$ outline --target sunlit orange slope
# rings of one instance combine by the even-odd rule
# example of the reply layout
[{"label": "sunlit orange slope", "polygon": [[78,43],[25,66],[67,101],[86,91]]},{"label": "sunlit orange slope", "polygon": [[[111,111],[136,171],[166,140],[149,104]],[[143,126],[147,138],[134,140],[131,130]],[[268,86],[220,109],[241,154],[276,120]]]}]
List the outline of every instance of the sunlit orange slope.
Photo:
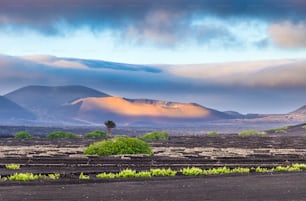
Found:
[{"label": "sunlit orange slope", "polygon": [[80,104],[79,114],[93,112],[104,111],[115,114],[134,117],[139,116],[155,117],[178,118],[205,118],[210,116],[211,110],[195,104],[178,103],[172,102],[161,101],[141,99],[131,100],[118,97],[103,97],[101,98],[85,98],[74,101],[72,104]]}]

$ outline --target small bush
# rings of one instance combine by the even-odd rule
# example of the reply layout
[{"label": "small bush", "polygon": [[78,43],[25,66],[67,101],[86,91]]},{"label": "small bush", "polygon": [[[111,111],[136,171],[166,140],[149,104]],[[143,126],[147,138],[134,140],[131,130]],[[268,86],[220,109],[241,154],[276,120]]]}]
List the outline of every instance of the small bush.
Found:
[{"label": "small bush", "polygon": [[94,143],[89,146],[85,149],[84,154],[88,155],[92,155],[107,156],[111,155],[132,154],[153,154],[152,150],[149,145],[145,142],[136,138],[124,137],[115,137],[115,138]]},{"label": "small bush", "polygon": [[238,136],[242,136],[241,137],[245,136],[260,135],[264,135],[267,133],[263,131],[260,132],[255,130],[246,130],[244,131],[243,131],[239,133],[238,132]]},{"label": "small bush", "polygon": [[168,140],[169,138],[169,136],[167,132],[165,131],[154,131],[156,132],[151,132],[147,133],[140,137],[139,138],[139,139],[147,141],[162,140]]},{"label": "small bush", "polygon": [[85,138],[106,138],[108,136],[107,133],[106,133],[102,131],[97,130],[90,132],[86,134],[85,133]]},{"label": "small bush", "polygon": [[122,170],[122,171],[118,173],[117,177],[122,178],[131,178],[136,177],[136,170],[126,169],[124,170]]},{"label": "small bush", "polygon": [[138,178],[151,178],[152,176],[150,172],[148,171],[141,171],[137,173],[136,176]]},{"label": "small bush", "polygon": [[16,133],[15,136],[16,139],[27,139],[32,137],[30,134],[24,131],[23,131]]},{"label": "small bush", "polygon": [[53,132],[49,134],[48,135],[47,137],[51,139],[58,138],[78,138],[79,136],[73,133],[69,132],[60,131],[57,131]]},{"label": "small bush", "polygon": [[100,179],[106,179],[123,178],[151,178],[152,176],[150,172],[148,171],[144,171],[136,172],[136,170],[126,169],[125,169],[117,173],[101,173],[95,176]]},{"label": "small bush", "polygon": [[209,131],[207,134],[210,136],[216,136],[220,134],[216,131]]},{"label": "small bush", "polygon": [[250,168],[244,168],[239,167],[231,169],[231,173],[250,173]]},{"label": "small bush", "polygon": [[264,168],[258,167],[255,169],[255,172],[260,173],[265,173],[273,171],[268,169],[269,168]]},{"label": "small bush", "polygon": [[283,126],[285,127],[273,128],[268,131],[270,131],[274,133],[287,133],[288,126]]},{"label": "small bush", "polygon": [[297,164],[292,164],[292,167],[302,169],[300,170],[306,169],[306,164],[301,164],[295,163]]},{"label": "small bush", "polygon": [[31,173],[15,173],[15,174],[8,177],[8,180],[13,181],[30,181],[39,179],[42,177],[39,175],[35,175]]},{"label": "small bush", "polygon": [[175,176],[177,173],[177,171],[172,170],[169,168],[167,169],[164,168],[160,169],[150,169],[150,172],[153,177],[160,177],[171,176]]},{"label": "small bush", "polygon": [[306,125],[305,125],[301,127],[304,129],[306,129]]},{"label": "small bush", "polygon": [[79,176],[79,179],[84,180],[89,180],[90,178],[90,176],[82,174],[84,173],[82,171]]},{"label": "small bush", "polygon": [[113,173],[104,173],[106,172],[98,174],[97,173],[96,178],[103,179],[112,179],[116,178],[117,175]]},{"label": "small bush", "polygon": [[189,168],[184,168],[179,171],[185,176],[197,176],[202,174],[203,172],[204,171],[200,168],[193,167],[191,168],[187,167]]},{"label": "small bush", "polygon": [[203,174],[206,175],[213,175],[226,174],[230,174],[231,172],[231,170],[229,168],[225,167],[221,167],[219,168],[215,168],[211,169],[203,170]]},{"label": "small bush", "polygon": [[4,166],[6,167],[4,168],[12,170],[16,170],[20,169],[20,165],[18,164],[8,164]]},{"label": "small bush", "polygon": [[54,173],[56,174],[48,174],[47,178],[51,179],[52,180],[56,180],[60,178],[60,174],[58,173]]}]

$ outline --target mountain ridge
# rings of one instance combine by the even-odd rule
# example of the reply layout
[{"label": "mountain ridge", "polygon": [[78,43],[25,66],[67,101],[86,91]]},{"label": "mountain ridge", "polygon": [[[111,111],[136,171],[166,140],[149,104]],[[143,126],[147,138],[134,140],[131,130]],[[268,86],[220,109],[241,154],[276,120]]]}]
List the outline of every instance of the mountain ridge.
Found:
[{"label": "mountain ridge", "polygon": [[[225,121],[229,120],[238,121],[263,122],[276,122],[280,121],[284,122],[297,121],[299,122],[306,121],[306,105],[297,110],[287,114],[281,115],[241,114],[234,111],[229,111],[223,112],[194,103],[185,103],[169,101],[148,99],[144,98],[136,99],[112,96],[104,92],[80,85],[51,86],[33,85],[22,87],[4,95],[2,99],[9,101],[22,111],[28,111],[26,118],[31,120],[35,117],[35,123],[66,124],[102,124],[106,119],[111,119],[120,124],[129,125],[144,123],[144,125],[164,123],[162,124],[173,123],[188,123],[214,121]],[[0,102],[0,109],[5,107],[5,101]]]}]

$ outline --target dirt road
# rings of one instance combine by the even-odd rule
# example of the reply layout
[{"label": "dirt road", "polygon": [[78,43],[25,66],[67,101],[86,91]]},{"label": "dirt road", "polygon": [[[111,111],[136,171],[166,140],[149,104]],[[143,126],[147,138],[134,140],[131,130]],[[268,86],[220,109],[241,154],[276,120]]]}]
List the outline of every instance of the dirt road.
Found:
[{"label": "dirt road", "polygon": [[110,182],[106,183],[97,183],[61,185],[60,184],[52,185],[27,185],[5,186],[0,187],[0,200],[5,201],[24,201],[22,200],[37,201],[53,200],[60,201],[79,201],[83,200],[96,201],[117,201],[121,200],[132,201],[168,201],[172,200],[179,201],[204,201],[208,200],[225,201],[257,201],[261,200],[270,201],[306,201],[306,174],[305,173],[288,173],[269,175],[261,175],[225,176],[217,176],[193,178],[184,177],[165,179],[138,181]]}]

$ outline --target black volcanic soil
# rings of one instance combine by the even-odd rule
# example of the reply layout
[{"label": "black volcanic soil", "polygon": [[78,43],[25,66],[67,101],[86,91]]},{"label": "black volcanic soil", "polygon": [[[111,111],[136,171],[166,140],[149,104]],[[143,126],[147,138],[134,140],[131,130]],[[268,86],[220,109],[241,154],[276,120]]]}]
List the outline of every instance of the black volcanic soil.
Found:
[{"label": "black volcanic soil", "polygon": [[222,176],[191,178],[177,178],[150,180],[117,182],[96,183],[82,184],[58,184],[52,185],[2,186],[0,189],[0,200],[11,201],[23,201],[27,200],[32,201],[52,200],[57,201],[77,201],[81,200],[98,201],[142,201],[146,200],[151,201],[245,201],[257,201],[261,200],[268,201],[302,201],[306,200],[306,193],[305,189],[306,181],[306,173],[291,173],[290,174],[262,175],[228,176]]},{"label": "black volcanic soil", "polygon": [[[177,170],[181,168],[194,166],[204,168],[221,167],[225,166],[232,167],[273,167],[279,165],[289,165],[293,163],[306,163],[306,135],[301,134],[306,131],[299,126],[297,130],[300,134],[295,136],[291,133],[260,136],[240,137],[236,135],[202,136],[173,136],[167,141],[151,142],[154,152],[153,156],[138,155],[134,156],[126,155],[110,157],[86,156],[82,154],[85,147],[98,139],[60,139],[52,140],[44,138],[36,138],[24,140],[19,140],[11,138],[0,138],[0,175],[7,176],[15,172],[48,173],[61,173],[61,179],[54,181],[15,182],[0,182],[0,200],[10,201],[29,200],[141,200],[254,200],[306,200],[306,172],[294,173],[284,173],[262,174],[252,173],[248,175],[214,176],[189,177],[179,176],[172,178],[130,179],[101,180],[94,178],[96,174],[102,172],[117,172],[123,169],[128,168],[139,170],[147,170],[151,168],[170,167]],[[4,169],[4,164],[15,163],[21,164],[21,169],[16,171]],[[90,180],[79,180],[78,177],[81,172],[91,176]]]}]

